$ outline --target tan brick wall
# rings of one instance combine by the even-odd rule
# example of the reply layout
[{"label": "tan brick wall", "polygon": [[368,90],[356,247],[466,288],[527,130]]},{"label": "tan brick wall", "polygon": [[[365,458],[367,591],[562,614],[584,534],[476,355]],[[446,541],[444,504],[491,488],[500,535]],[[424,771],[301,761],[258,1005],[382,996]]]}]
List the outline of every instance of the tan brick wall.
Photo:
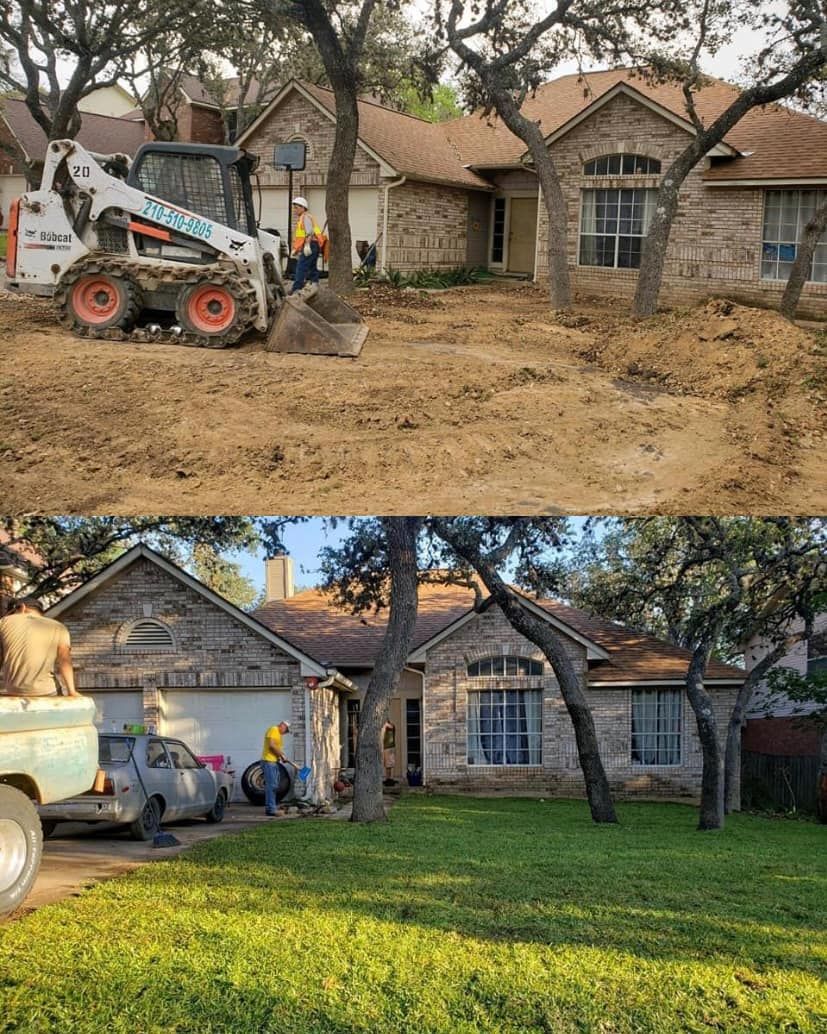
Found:
[{"label": "tan brick wall", "polygon": [[[693,303],[707,297],[720,294],[752,304],[777,306],[785,285],[761,280],[760,271],[763,218],[763,190],[754,188],[712,187],[704,184],[700,164],[688,177],[682,189],[666,258],[661,303],[671,305]],[[553,145],[552,152],[568,204],[569,261],[575,290],[580,297],[633,296],[638,272],[630,270],[578,266],[580,203],[581,189],[634,186],[657,187],[659,177],[583,177],[582,164],[594,156],[617,152],[638,153],[661,159],[663,170],[686,145],[686,132],[626,96],[616,97]],[[807,286],[802,296],[801,315],[827,316],[827,284]],[[544,207],[540,205],[538,277],[547,277],[548,226]]]},{"label": "tan brick wall", "polygon": [[[474,618],[427,653],[424,714],[425,777],[429,787],[456,787],[466,789],[522,789],[569,796],[584,796],[573,729],[554,674],[540,651],[513,630],[497,607],[493,607]],[[678,766],[638,767],[631,764],[631,688],[586,689],[595,723],[602,758],[613,792],[620,797],[638,795],[697,796],[700,786],[702,758],[693,713],[684,698],[682,709],[682,763]],[[467,764],[467,693],[480,688],[542,689],[542,765],[535,767],[481,767]],[[466,676],[467,664],[475,658],[505,652],[544,661],[544,676],[475,680]],[[561,636],[561,640],[586,686],[586,650],[579,643]],[[723,728],[734,695],[729,690],[714,692],[716,715]]]},{"label": "tan brick wall", "polygon": [[[468,195],[464,189],[411,181],[389,191],[388,239],[380,244],[380,264],[385,261],[381,248],[386,247],[387,267],[402,271],[448,268],[464,265],[467,257]],[[380,190],[378,224],[381,229],[384,225],[385,190]]]},{"label": "tan brick wall", "polygon": [[[266,118],[244,144],[245,149],[261,157],[258,173],[262,186],[288,186],[288,172],[273,169],[274,146],[300,137],[309,145],[305,171],[294,173],[293,185],[295,193],[305,193],[310,187],[325,187],[335,136],[335,125],[322,111],[295,91],[270,115]],[[365,186],[379,183],[379,164],[357,145],[351,184]]]}]

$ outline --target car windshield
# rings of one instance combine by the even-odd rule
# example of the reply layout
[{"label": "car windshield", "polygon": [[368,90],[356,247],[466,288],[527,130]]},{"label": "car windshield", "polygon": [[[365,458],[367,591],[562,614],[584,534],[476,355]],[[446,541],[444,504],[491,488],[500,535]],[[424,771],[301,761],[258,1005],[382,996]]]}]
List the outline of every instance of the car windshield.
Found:
[{"label": "car windshield", "polygon": [[99,764],[124,764],[129,761],[131,749],[134,744],[134,738],[106,736],[99,739]]}]

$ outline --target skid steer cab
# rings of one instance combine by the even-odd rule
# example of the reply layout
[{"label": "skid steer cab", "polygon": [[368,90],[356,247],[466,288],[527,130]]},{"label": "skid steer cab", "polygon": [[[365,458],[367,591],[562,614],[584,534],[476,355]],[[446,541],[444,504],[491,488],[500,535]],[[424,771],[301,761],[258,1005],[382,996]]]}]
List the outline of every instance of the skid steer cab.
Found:
[{"label": "skid steer cab", "polygon": [[[259,160],[236,147],[154,142],[142,145],[132,161],[123,154],[102,155],[88,151],[75,141],[63,140],[48,144],[40,189],[25,194],[11,204],[7,250],[7,290],[54,297],[61,321],[78,335],[117,339],[158,340],[220,348],[236,343],[247,331],[271,332],[267,347],[276,351],[316,351],[356,355],[367,333],[356,313],[339,300],[289,299],[289,307],[279,265],[280,237],[257,228],[250,182]],[[303,322],[307,322],[321,348],[299,348]],[[290,308],[292,319],[276,322],[283,308]],[[337,322],[332,323],[324,313],[331,305]]]}]

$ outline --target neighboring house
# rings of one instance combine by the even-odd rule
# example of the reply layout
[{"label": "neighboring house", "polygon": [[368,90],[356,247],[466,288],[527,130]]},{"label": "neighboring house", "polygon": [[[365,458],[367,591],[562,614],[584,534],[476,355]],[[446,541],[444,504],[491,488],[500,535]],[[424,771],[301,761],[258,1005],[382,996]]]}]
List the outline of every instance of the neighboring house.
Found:
[{"label": "neighboring house", "polygon": [[96,89],[81,100],[78,104],[78,110],[89,113],[112,117],[123,117],[135,108],[136,98],[118,83]]},{"label": "neighboring house", "polygon": [[[11,201],[27,190],[25,163],[41,163],[46,151],[46,135],[31,115],[23,100],[0,97],[0,211],[5,226]],[[84,112],[77,140],[90,151],[107,154],[116,152],[134,155],[137,149],[144,141],[144,128],[141,122]]]},{"label": "neighboring house", "polygon": [[[472,591],[457,586],[422,585],[414,644],[389,716],[397,732],[392,776],[403,780],[410,769],[420,769],[428,786],[478,790],[521,789],[572,795],[584,793],[573,730],[551,667],[538,649],[515,632],[495,604],[474,612]],[[594,718],[603,761],[613,790],[621,795],[699,795],[702,761],[694,715],[686,702],[684,682],[689,652],[556,602],[522,597],[525,606],[553,628],[579,672]],[[291,585],[281,586],[278,599],[270,599],[255,614],[258,620],[350,678],[361,694],[342,700],[343,766],[352,766],[361,695],[366,688],[384,631],[386,614],[355,616],[332,605],[317,589],[292,594]],[[713,661],[707,679],[720,727],[724,728],[744,672],[737,668]]]},{"label": "neighboring house", "polygon": [[[349,200],[353,239],[379,241],[380,266],[397,269],[484,265],[493,271],[541,280],[547,276],[547,219],[526,147],[494,116],[473,115],[436,125],[365,100],[359,102],[360,131]],[[777,304],[793,260],[799,235],[818,198],[827,190],[827,123],[777,105],[752,110],[689,176],[683,188],[666,259],[662,300],[679,304],[722,293],[749,303]],[[695,131],[684,112],[682,91],[675,85],[650,85],[627,68],[562,77],[539,88],[524,104],[524,114],[540,121],[560,176],[568,207],[569,261],[575,288],[582,296],[632,296],[642,244],[660,178]],[[273,167],[274,145],[299,139],[308,145],[308,167],[294,178],[294,192],[306,195],[317,218],[324,222],[326,177],[335,129],[335,100],[329,89],[291,80],[237,140],[261,158],[262,224],[285,230],[287,219],[287,174]],[[801,314],[827,315],[827,237],[817,248],[810,280],[802,295]],[[736,87],[712,78],[696,97],[699,113],[709,120],[737,95]]]},{"label": "neighboring house", "polygon": [[132,723],[151,725],[159,734],[181,738],[200,755],[229,755],[238,774],[260,757],[265,728],[286,719],[292,727],[285,750],[300,765],[310,761],[316,786],[329,796],[339,765],[339,698],[348,696],[352,688],[348,680],[233,605],[148,547],[139,544],[47,611],[69,627],[78,689],[95,699],[98,728],[115,732]]},{"label": "neighboring house", "polygon": [[[821,735],[815,727],[811,727],[800,719],[816,710],[820,706],[813,703],[791,701],[785,694],[772,694],[765,682],[757,688],[747,715],[742,741],[743,749],[758,754],[791,757],[813,757],[819,755]],[[777,668],[791,668],[803,676],[819,670],[827,670],[827,613],[816,616],[813,638],[798,643],[776,664]],[[749,671],[768,652],[769,646],[760,640],[753,640],[745,647],[745,666]],[[804,626],[797,624],[796,631]]]}]

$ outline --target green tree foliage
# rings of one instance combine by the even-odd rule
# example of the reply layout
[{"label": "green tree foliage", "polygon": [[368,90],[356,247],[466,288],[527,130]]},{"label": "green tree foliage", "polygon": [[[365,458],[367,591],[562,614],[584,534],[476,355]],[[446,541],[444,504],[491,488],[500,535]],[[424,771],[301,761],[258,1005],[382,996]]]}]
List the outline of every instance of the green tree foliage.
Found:
[{"label": "green tree foliage", "polygon": [[199,542],[193,546],[188,566],[194,575],[209,588],[243,610],[253,610],[259,601],[260,593],[253,581],[241,573],[240,565],[221,555],[213,545],[207,542]]}]

